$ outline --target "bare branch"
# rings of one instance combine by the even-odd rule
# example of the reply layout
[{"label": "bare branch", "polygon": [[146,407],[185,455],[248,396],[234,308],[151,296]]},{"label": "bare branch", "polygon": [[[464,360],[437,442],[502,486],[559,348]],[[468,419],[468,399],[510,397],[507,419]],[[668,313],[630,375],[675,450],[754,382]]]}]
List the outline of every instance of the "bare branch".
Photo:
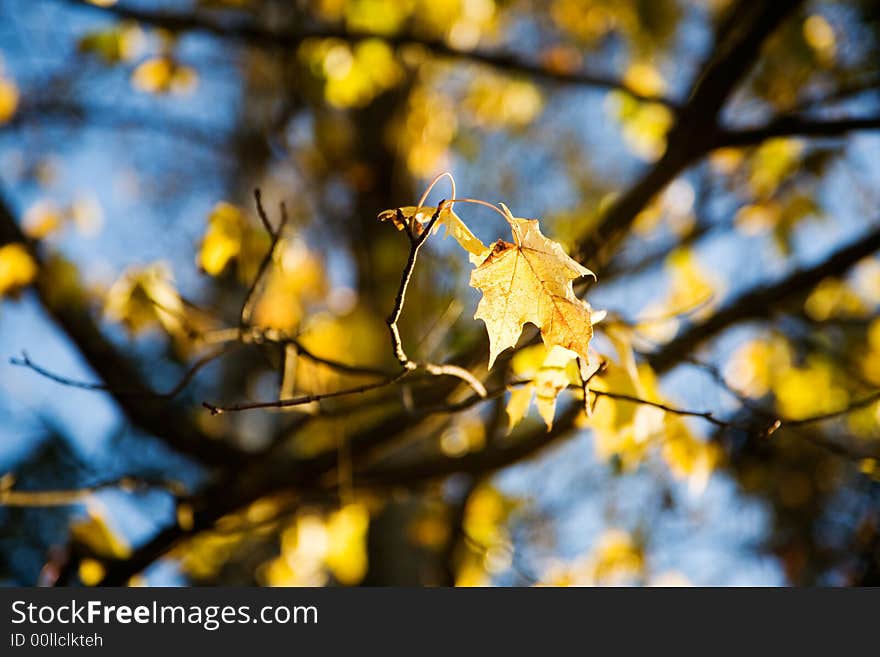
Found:
[{"label": "bare branch", "polygon": [[254,188],[253,193],[258,214],[258,215],[265,229],[271,238],[275,238],[276,232],[272,227],[262,202],[262,193],[260,188]]},{"label": "bare branch", "polygon": [[280,212],[281,218],[277,230],[273,230],[262,203],[261,193],[259,189],[255,189],[254,194],[259,216],[271,239],[268,250],[258,267],[257,271],[244,299],[240,315],[240,327],[245,327],[250,323],[253,311],[253,303],[254,295],[258,286],[273,258],[276,249],[288,220],[288,215],[285,203],[280,202]]},{"label": "bare branch", "polygon": [[880,390],[875,392],[853,402],[840,410],[818,414],[797,420],[781,420],[781,426],[792,427],[804,426],[842,417],[860,409],[864,408],[873,404],[880,400]]},{"label": "bare branch", "polygon": [[284,408],[313,403],[332,398],[359,394],[398,383],[413,371],[404,369],[398,374],[388,379],[330,392],[304,395],[288,399],[282,399],[264,402],[257,402],[237,404],[226,406],[218,406],[203,401],[202,405],[215,415],[231,412],[238,412],[257,409],[272,409]]},{"label": "bare branch", "polygon": [[777,118],[763,126],[749,129],[721,130],[716,139],[715,147],[744,146],[758,144],[770,138],[792,136],[815,137],[837,137],[858,131],[867,131],[880,129],[880,116],[847,118],[823,120],[792,115]]},{"label": "bare branch", "polygon": [[405,301],[407,289],[415,267],[419,251],[428,238],[442,211],[445,201],[441,201],[427,225],[422,227],[413,219],[409,221],[405,219],[401,210],[397,209],[397,219],[404,227],[411,246],[406,265],[402,273],[393,309],[386,320],[390,333],[393,354],[404,369],[414,369],[418,366],[408,358],[403,348],[401,338],[397,324],[401,315]]},{"label": "bare branch", "polygon": [[171,400],[182,392],[200,370],[207,365],[230,351],[234,345],[223,345],[198,359],[187,370],[175,386],[165,393],[161,393],[142,389],[123,389],[115,388],[103,383],[96,383],[79,381],[52,372],[38,365],[32,361],[26,352],[22,352],[21,358],[10,358],[10,364],[25,367],[61,385],[87,390],[108,392],[119,397]]},{"label": "bare branch", "polygon": [[436,376],[450,376],[458,378],[467,383],[475,392],[479,398],[487,398],[487,392],[485,386],[467,370],[461,367],[451,364],[440,365],[431,363],[424,363],[418,365],[429,373]]},{"label": "bare branch", "polygon": [[684,409],[670,406],[666,404],[630,395],[599,390],[591,390],[590,392],[598,397],[604,397],[620,401],[624,401],[656,408],[672,414],[688,417],[695,417],[722,428],[733,428],[738,425],[718,419],[711,411],[697,411]]},{"label": "bare branch", "polygon": [[[93,318],[87,306],[68,302],[52,292],[53,281],[46,279],[42,268],[34,287],[39,299],[53,321],[70,339],[91,367],[105,383],[108,391],[131,422],[138,427],[162,440],[175,450],[197,457],[206,463],[221,464],[240,461],[244,454],[228,442],[209,438],[203,434],[184,410],[167,404],[132,403],[132,397],[115,393],[117,389],[149,392],[150,388],[139,373],[135,365],[107,340]],[[15,242],[31,245],[31,253],[38,263],[42,261],[40,254],[19,228],[12,211],[4,201],[0,191],[0,245]]]},{"label": "bare branch", "polygon": [[851,244],[838,250],[817,265],[797,270],[778,282],[765,287],[761,287],[742,293],[704,321],[692,325],[681,332],[672,340],[648,356],[648,362],[655,371],[662,374],[684,359],[703,342],[730,326],[739,322],[768,316],[778,308],[779,304],[797,295],[806,293],[825,278],[842,274],[860,260],[880,249],[880,229],[875,229]]},{"label": "bare branch", "polygon": [[718,117],[725,102],[757,60],[764,41],[799,4],[801,0],[741,0],[729,11],[732,18],[729,28],[721,31],[716,44],[691,89],[686,103],[680,110],[675,124],[667,136],[667,147],[662,157],[643,174],[640,179],[610,205],[596,229],[579,241],[576,258],[594,270],[600,269],[616,251],[638,213],[661,191],[684,170],[712,149],[718,129]]}]

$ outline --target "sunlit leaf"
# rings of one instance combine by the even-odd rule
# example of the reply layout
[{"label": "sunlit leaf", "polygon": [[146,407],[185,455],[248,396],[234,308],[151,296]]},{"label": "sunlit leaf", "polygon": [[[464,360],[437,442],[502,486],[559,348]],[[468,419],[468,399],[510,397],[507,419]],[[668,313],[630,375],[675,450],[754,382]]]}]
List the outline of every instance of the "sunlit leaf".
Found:
[{"label": "sunlit leaf", "polygon": [[[455,212],[447,205],[442,209],[434,229],[435,234],[442,226],[446,228],[445,235],[453,237],[466,252],[470,253],[470,259],[473,264],[479,264],[488,256],[489,250],[470,230]],[[436,207],[424,207],[406,206],[399,209],[405,221],[413,220],[420,225],[427,224],[436,211]],[[404,228],[398,218],[398,209],[390,209],[382,212],[378,215],[379,221],[391,221],[399,231]]]},{"label": "sunlit leaf", "polygon": [[570,385],[579,385],[579,374],[575,362],[577,354],[559,346],[548,348],[541,343],[519,351],[512,360],[511,367],[517,378],[529,380],[526,384],[510,388],[511,395],[506,408],[510,432],[522,419],[527,411],[533,396],[536,402],[536,408],[547,426],[548,430],[552,428],[558,395]]},{"label": "sunlit leaf", "polygon": [[13,243],[0,247],[0,297],[14,295],[20,290],[28,285],[35,279],[38,272],[37,264],[23,244]]},{"label": "sunlit leaf", "polygon": [[515,346],[526,323],[532,323],[539,329],[547,347],[557,345],[573,351],[585,362],[589,362],[588,345],[593,333],[589,305],[574,295],[571,281],[593,273],[567,255],[559,244],[541,235],[537,220],[515,218],[504,208],[511,224],[514,243],[497,241],[485,261],[471,273],[470,285],[481,290],[483,295],[474,317],[485,322],[490,340],[489,368],[493,365],[498,355],[506,348]]}]

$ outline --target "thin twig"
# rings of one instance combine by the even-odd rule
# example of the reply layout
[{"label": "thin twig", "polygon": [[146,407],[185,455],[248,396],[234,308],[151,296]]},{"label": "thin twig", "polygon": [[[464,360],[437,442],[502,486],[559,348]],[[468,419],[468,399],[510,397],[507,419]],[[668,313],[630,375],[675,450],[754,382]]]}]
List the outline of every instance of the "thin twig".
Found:
[{"label": "thin twig", "polygon": [[426,226],[421,226],[414,217],[407,222],[400,208],[397,212],[398,224],[403,225],[411,246],[406,265],[402,274],[393,309],[386,320],[389,330],[393,354],[404,370],[423,369],[431,374],[452,376],[460,379],[466,383],[482,398],[486,398],[486,388],[469,371],[458,366],[448,364],[444,365],[412,361],[405,352],[397,323],[401,315],[406,297],[406,292],[416,264],[419,251],[429,237],[441,214],[450,202],[442,199]]},{"label": "thin twig", "polygon": [[464,381],[476,392],[477,396],[483,399],[487,397],[487,392],[485,386],[467,370],[461,367],[455,365],[449,364],[440,365],[431,363],[420,363],[419,366],[429,373],[436,376],[452,376],[460,379]]},{"label": "thin twig", "polygon": [[253,192],[257,209],[257,211],[263,225],[270,237],[274,237],[276,233],[272,227],[262,202],[262,193],[259,188],[255,188]]},{"label": "thin twig", "polygon": [[293,345],[299,355],[303,356],[316,363],[321,364],[343,373],[361,376],[390,377],[394,375],[381,369],[364,366],[351,365],[337,360],[319,356],[304,346],[299,340],[291,339],[288,343]]},{"label": "thin twig", "polygon": [[587,376],[584,375],[586,365],[579,355],[576,359],[578,371],[581,383],[581,387],[583,398],[584,411],[587,417],[592,417],[593,407],[590,403],[589,391],[590,392],[589,384],[593,378],[602,373],[607,369],[607,361],[602,360],[596,370],[595,370]]},{"label": "thin twig", "polygon": [[441,201],[427,225],[421,229],[414,224],[414,220],[406,221],[401,210],[397,209],[397,219],[404,227],[411,245],[406,265],[402,273],[393,309],[386,320],[389,330],[393,354],[404,369],[415,369],[418,365],[410,360],[403,349],[401,336],[397,325],[405,302],[406,292],[414,270],[419,251],[430,235],[434,226],[439,219],[445,201]]},{"label": "thin twig", "polygon": [[27,353],[23,351],[21,358],[10,358],[10,364],[28,368],[40,375],[62,385],[87,390],[108,392],[117,396],[141,398],[170,400],[182,392],[201,369],[210,363],[231,350],[236,345],[230,344],[225,344],[220,347],[199,358],[184,374],[175,386],[166,392],[162,393],[145,390],[130,390],[120,389],[101,383],[85,382],[69,378],[50,371],[32,361]]},{"label": "thin twig", "polygon": [[[326,393],[319,393],[304,395],[288,399],[279,399],[270,401],[243,403],[224,406],[203,402],[203,406],[215,415],[230,412],[238,412],[257,409],[285,408],[313,403],[332,398],[357,394],[389,386],[402,380],[416,370],[421,369],[435,376],[453,376],[467,383],[475,392],[478,398],[484,398],[488,395],[484,385],[465,369],[455,365],[444,365],[412,361],[405,352],[397,323],[400,318],[405,302],[407,289],[415,267],[420,249],[427,240],[446,206],[447,201],[441,201],[428,223],[424,226],[419,225],[413,217],[408,222],[399,208],[397,212],[398,223],[403,226],[410,243],[410,251],[402,274],[393,309],[386,320],[389,330],[393,354],[399,363],[401,370],[397,373],[386,377],[382,380]],[[290,340],[304,354],[309,353],[295,342]],[[245,334],[243,330],[238,334],[240,340]],[[314,354],[308,354],[314,359]]]},{"label": "thin twig", "polygon": [[837,411],[823,413],[796,420],[781,420],[782,426],[795,427],[824,421],[841,417],[872,404],[880,400],[880,391],[877,391],[867,396],[853,402],[847,406]]},{"label": "thin twig", "polygon": [[288,220],[288,215],[285,203],[280,202],[280,210],[281,218],[277,230],[273,230],[263,207],[260,190],[255,188],[254,193],[259,215],[270,236],[270,245],[259,266],[244,299],[241,310],[239,323],[240,327],[245,327],[250,323],[253,312],[253,305],[254,295],[258,286],[274,256],[276,249]]},{"label": "thin twig", "polygon": [[726,428],[737,427],[735,424],[716,418],[712,412],[708,411],[697,411],[678,408],[662,403],[626,394],[612,392],[599,390],[590,391],[597,397],[604,397],[620,401],[624,401],[657,408],[666,412],[677,415],[699,418],[719,427]]},{"label": "thin twig", "polygon": [[802,430],[809,425],[842,416],[880,400],[880,391],[861,399],[838,411],[820,414],[797,420],[786,420],[774,412],[762,407],[729,383],[719,369],[714,365],[689,357],[686,362],[707,372],[724,390],[737,399],[743,407],[766,420],[766,426],[761,435],[766,439],[784,426],[815,445],[828,450],[835,454],[855,459],[859,459],[877,455],[854,446],[845,445]]},{"label": "thin twig", "polygon": [[413,371],[405,369],[391,378],[358,386],[325,393],[304,395],[288,399],[282,399],[264,402],[257,402],[237,404],[226,406],[218,406],[203,401],[202,405],[215,415],[231,412],[237,412],[256,409],[284,408],[313,403],[332,398],[363,393],[394,384],[408,376]]}]

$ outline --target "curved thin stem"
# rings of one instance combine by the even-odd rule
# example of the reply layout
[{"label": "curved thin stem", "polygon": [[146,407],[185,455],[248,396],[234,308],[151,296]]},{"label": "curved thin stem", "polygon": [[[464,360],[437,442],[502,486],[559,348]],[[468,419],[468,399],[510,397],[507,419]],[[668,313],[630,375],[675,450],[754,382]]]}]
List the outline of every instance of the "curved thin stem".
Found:
[{"label": "curved thin stem", "polygon": [[[451,195],[454,199],[456,195],[456,184],[453,175],[447,171],[437,175],[427,187],[417,203],[417,208],[422,208],[428,196],[431,191],[441,179],[445,177],[449,179],[451,188]],[[453,202],[448,202],[451,211],[453,208]]]},{"label": "curved thin stem", "polygon": [[488,202],[479,199],[469,198],[454,198],[446,201],[446,203],[451,204],[456,202],[478,204],[492,209],[499,214],[513,227],[513,224],[511,223],[510,216],[497,206]]}]

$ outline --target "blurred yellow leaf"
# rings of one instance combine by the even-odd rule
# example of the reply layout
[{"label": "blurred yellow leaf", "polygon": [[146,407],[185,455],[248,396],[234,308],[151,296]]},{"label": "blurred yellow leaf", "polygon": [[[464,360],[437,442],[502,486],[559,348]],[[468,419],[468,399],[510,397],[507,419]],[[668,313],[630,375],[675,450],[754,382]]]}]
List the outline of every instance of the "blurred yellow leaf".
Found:
[{"label": "blurred yellow leaf", "polygon": [[277,263],[267,274],[265,285],[258,295],[254,308],[253,321],[255,325],[265,328],[272,328],[284,331],[291,331],[297,327],[304,316],[304,310],[307,304],[323,300],[328,287],[322,261],[307,249],[300,240],[282,240],[276,249]]},{"label": "blurred yellow leaf", "polygon": [[106,296],[105,305],[105,312],[109,319],[123,323],[133,334],[137,334],[157,324],[161,325],[170,335],[180,335],[183,329],[182,321],[185,316],[184,305],[174,285],[172,273],[167,264],[159,262],[145,267],[131,267],[112,285]]},{"label": "blurred yellow leaf", "polygon": [[351,30],[386,35],[392,34],[400,28],[410,12],[413,4],[412,0],[348,0],[345,4],[345,17],[347,25]]},{"label": "blurred yellow leaf", "polygon": [[313,586],[326,584],[329,571],[341,584],[355,585],[363,579],[368,567],[366,541],[369,524],[369,512],[363,504],[351,503],[325,516],[313,511],[307,511],[298,515],[294,523],[285,528],[281,535],[281,552],[279,556],[264,564],[260,571],[261,579],[271,586]]},{"label": "blurred yellow leaf", "polygon": [[730,147],[715,149],[709,156],[709,162],[713,169],[719,173],[726,175],[731,175],[736,171],[744,159],[744,153],[742,149]]},{"label": "blurred yellow leaf", "polygon": [[777,138],[768,140],[758,147],[751,157],[749,163],[750,169],[748,179],[749,186],[757,199],[765,199],[772,195],[783,181],[795,171],[799,165],[799,159],[804,147],[803,142],[795,139]]},{"label": "blurred yellow leaf", "polygon": [[657,68],[647,61],[638,61],[631,64],[623,76],[623,82],[634,91],[644,96],[657,96],[663,93],[666,88],[665,80]]},{"label": "blurred yellow leaf", "polygon": [[86,586],[95,586],[103,580],[106,572],[102,563],[92,558],[85,558],[80,561],[78,572],[79,580]]},{"label": "blurred yellow leaf", "polygon": [[109,29],[87,33],[78,42],[78,51],[86,53],[92,53],[108,64],[114,64],[124,61],[130,61],[138,57],[142,52],[146,40],[142,29],[135,23],[124,23]]},{"label": "blurred yellow leaf", "polygon": [[176,514],[178,526],[184,531],[191,531],[194,525],[194,508],[189,504],[185,503],[181,503],[177,505]]},{"label": "blurred yellow leaf", "polygon": [[725,369],[725,378],[735,390],[754,398],[760,398],[769,392],[773,385],[775,375],[788,369],[791,365],[791,351],[786,341],[775,338],[750,341],[738,348],[731,357]]},{"label": "blurred yellow leaf", "polygon": [[510,433],[521,421],[527,412],[534,394],[533,386],[528,385],[513,387],[509,388],[510,397],[506,406],[506,411],[508,418],[508,433]]},{"label": "blurred yellow leaf", "polygon": [[806,18],[803,24],[803,35],[806,42],[816,53],[820,60],[825,63],[829,63],[833,61],[836,51],[836,40],[833,28],[825,17],[819,14],[813,14]]},{"label": "blurred yellow leaf", "polygon": [[595,3],[587,3],[580,0],[554,0],[550,6],[550,14],[556,24],[562,29],[578,37],[588,43],[593,43],[607,34],[614,26],[617,21],[614,8]]},{"label": "blurred yellow leaf", "polygon": [[5,78],[0,71],[0,126],[12,119],[17,109],[19,101],[19,93],[17,87],[12,81]]},{"label": "blurred yellow leaf", "polygon": [[485,444],[485,422],[476,414],[465,414],[458,417],[455,422],[440,435],[440,447],[444,454],[455,457],[459,457],[469,452],[477,451],[483,448]]},{"label": "blurred yellow leaf", "polygon": [[13,243],[0,247],[0,297],[16,294],[22,288],[30,284],[35,278],[38,272],[37,264],[23,244]]},{"label": "blurred yellow leaf", "polygon": [[666,149],[666,135],[672,125],[674,117],[666,106],[656,102],[642,102],[623,92],[611,92],[608,96],[608,106],[611,112],[621,123],[624,141],[634,153],[643,159],[653,161],[660,157]]},{"label": "blurred yellow leaf", "polygon": [[216,276],[223,272],[230,260],[240,253],[246,221],[243,213],[237,206],[224,202],[219,202],[214,208],[208,218],[208,227],[197,255],[198,265],[209,275]]},{"label": "blurred yellow leaf", "polygon": [[541,111],[543,104],[542,96],[536,86],[529,82],[518,80],[510,80],[502,76],[492,75],[484,75],[476,79],[464,100],[464,108],[476,124],[482,127],[502,126],[520,127],[531,123]]},{"label": "blurred yellow leaf", "polygon": [[30,207],[25,213],[23,221],[23,230],[30,237],[34,239],[43,239],[59,229],[63,224],[65,219],[65,215],[54,203],[47,201],[40,201]]},{"label": "blurred yellow leaf", "polygon": [[847,318],[862,317],[866,315],[869,309],[848,282],[835,278],[826,278],[810,293],[804,304],[804,309],[807,315],[817,321],[823,321],[833,318]]},{"label": "blurred yellow leaf", "polygon": [[709,302],[715,293],[716,286],[710,279],[708,274],[700,264],[694,252],[690,249],[680,248],[670,254],[666,262],[672,278],[672,288],[670,296],[666,304],[668,308],[681,312],[685,312],[698,306],[702,306],[701,310],[693,314],[698,317],[711,311]]},{"label": "blurred yellow leaf", "polygon": [[679,478],[688,480],[690,490],[694,493],[699,493],[703,491],[712,473],[716,468],[722,457],[721,448],[717,445],[698,438],[691,432],[683,418],[667,414],[665,420],[666,430],[664,435],[662,452],[663,456],[673,475]]},{"label": "blurred yellow leaf", "polygon": [[330,515],[327,522],[327,528],[329,539],[329,547],[325,559],[326,565],[341,584],[354,585],[360,582],[366,574],[368,565],[366,540],[369,523],[369,512],[363,504],[352,503],[344,506]]},{"label": "blurred yellow leaf", "polygon": [[458,130],[459,124],[458,109],[448,94],[441,93],[425,86],[417,86],[409,96],[406,111],[406,120],[393,124],[393,142],[413,175],[419,177],[427,177],[447,165],[449,147]]},{"label": "blurred yellow leaf", "polygon": [[305,41],[299,51],[300,57],[309,65],[312,72],[324,81],[324,96],[331,105],[343,108],[364,106],[380,93],[398,84],[402,77],[402,69],[389,45],[378,39],[365,39],[354,45],[337,39],[322,39]]},{"label": "blurred yellow leaf", "polygon": [[111,528],[101,507],[97,504],[92,504],[87,508],[88,513],[85,518],[75,521],[71,526],[71,534],[75,541],[86,546],[95,554],[103,557],[119,559],[127,559],[131,553],[131,546]]},{"label": "blurred yellow leaf", "polygon": [[81,285],[78,270],[75,264],[57,254],[52,254],[43,264],[44,276],[46,281],[51,281],[51,284],[46,286],[43,293],[48,303],[53,307],[59,308],[64,307],[75,307],[84,305],[88,297],[88,291]]},{"label": "blurred yellow leaf", "polygon": [[169,57],[165,56],[158,56],[146,60],[136,67],[132,74],[132,84],[138,90],[149,93],[160,94],[172,92],[181,93],[191,90],[197,82],[198,78],[196,72],[191,68],[179,64]]},{"label": "blurred yellow leaf", "polygon": [[778,406],[782,415],[790,419],[800,419],[818,414],[837,411],[846,406],[849,400],[848,392],[835,382],[833,368],[830,363],[817,357],[809,357],[805,367],[791,367],[777,375],[774,387]]},{"label": "blurred yellow leaf", "polygon": [[542,583],[553,586],[610,586],[637,583],[644,574],[646,560],[643,547],[630,532],[616,528],[610,528],[603,533],[592,553],[584,556],[569,564],[554,564],[542,579]]}]

